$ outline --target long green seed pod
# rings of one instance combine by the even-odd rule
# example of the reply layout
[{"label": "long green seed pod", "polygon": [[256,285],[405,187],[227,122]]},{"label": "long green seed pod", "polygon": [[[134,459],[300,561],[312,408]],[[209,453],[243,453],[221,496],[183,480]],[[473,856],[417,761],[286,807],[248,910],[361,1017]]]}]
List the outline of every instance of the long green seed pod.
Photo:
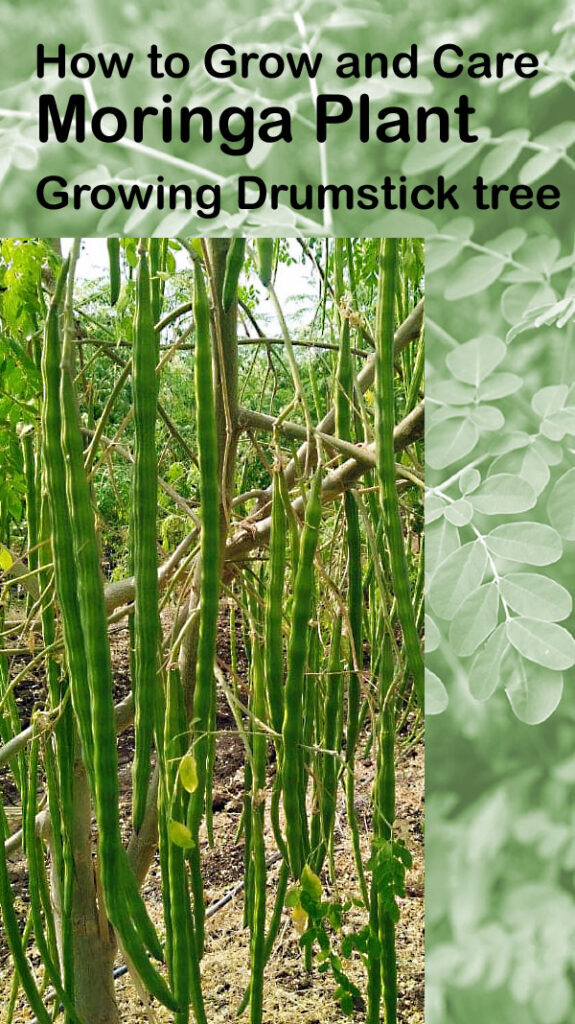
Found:
[{"label": "long green seed pod", "polygon": [[375,425],[377,464],[395,595],[399,617],[402,627],[409,669],[413,677],[418,700],[423,708],[423,659],[415,622],[396,485],[393,434],[395,422],[394,387],[394,315],[395,285],[397,269],[397,239],[390,238],[381,241],[376,333],[376,408]]},{"label": "long green seed pod", "polygon": [[[379,741],[376,777],[374,787],[374,839],[392,840],[395,814],[395,704],[392,693],[394,670],[390,637],[385,633],[377,668],[379,687],[378,737]],[[380,1019],[380,1002],[381,988],[378,984],[377,973],[381,971],[386,1024],[397,1024],[397,969],[395,943],[395,921],[382,905],[382,901],[372,881],[370,923],[372,928],[377,927],[381,946],[381,956],[374,956],[368,974],[368,1007],[367,1024],[376,1024]]]},{"label": "long green seed pod", "polygon": [[25,849],[28,867],[29,894],[35,940],[42,963],[59,999],[62,1003],[70,1021],[80,1024],[85,1023],[76,1010],[63,986],[58,965],[51,952],[45,936],[42,918],[41,889],[41,873],[44,869],[39,850],[41,841],[36,834],[38,751],[39,740],[35,736],[30,747],[29,760],[29,779],[25,829]]},{"label": "long green seed pod", "polygon": [[[339,615],[335,620],[331,640],[329,658],[327,669],[327,690],[323,720],[323,733],[320,739],[324,751],[337,751],[338,739],[338,719],[343,679],[341,655],[341,635],[342,619]],[[335,754],[325,753],[323,759],[319,799],[319,810],[322,838],[320,847],[314,863],[315,874],[320,874],[326,854],[331,847],[335,819],[337,787],[337,759]]]},{"label": "long green seed pod", "polygon": [[[166,874],[169,908],[170,934],[166,936],[167,959],[175,993],[184,1008],[191,1002],[196,1024],[208,1024],[204,1005],[199,961],[190,904],[184,851],[168,839],[166,826],[164,841],[167,853]],[[168,675],[165,717],[165,732],[164,753],[160,752],[163,769],[164,791],[162,799],[164,818],[184,819],[188,793],[179,792],[175,805],[171,802],[175,789],[176,775],[182,756],[186,753],[188,728],[180,678],[177,669],[171,669]],[[182,1013],[182,1024],[188,1020],[185,1008]]]},{"label": "long green seed pod", "polygon": [[[153,324],[157,324],[161,317],[162,295],[162,279],[160,275],[164,268],[163,263],[165,256],[164,244],[165,240],[157,237],[150,238],[150,280],[151,312],[153,320]],[[156,336],[156,353],[158,354],[159,337]]]},{"label": "long green seed pod", "polygon": [[109,267],[110,287],[110,303],[113,307],[118,300],[120,293],[121,280],[120,257],[120,243],[118,238],[110,237],[107,241]]},{"label": "long green seed pod", "polygon": [[254,898],[250,949],[251,965],[250,1024],[261,1024],[263,1012],[263,1001],[266,904],[266,866],[264,833],[265,815],[266,755],[266,739],[259,723],[266,720],[266,702],[263,659],[254,617],[257,613],[254,602],[251,610],[253,690],[252,710],[254,715],[252,748],[253,754],[253,783],[251,807],[252,816],[251,853],[253,861],[253,874]]},{"label": "long green seed pod", "polygon": [[[185,851],[167,838],[167,861],[170,940],[168,965],[172,987],[182,1011],[175,1017],[175,1024],[187,1024],[190,995],[190,960],[189,937],[191,921],[188,888],[185,867]],[[170,671],[167,680],[167,695],[165,711],[164,754],[159,750],[158,755],[162,763],[162,802],[164,811],[169,819],[181,821],[183,816],[183,800],[181,791],[176,785],[177,768],[186,751],[186,735],[182,728],[179,679],[175,671]]]},{"label": "long green seed pod", "polygon": [[103,586],[100,574],[99,554],[88,483],[84,468],[82,438],[78,421],[70,365],[63,353],[60,398],[62,413],[62,443],[66,467],[66,484],[73,542],[72,554],[77,570],[79,611],[85,647],[93,738],[93,768],[94,798],[98,831],[98,847],[102,884],[107,913],[127,954],[148,990],[169,1008],[177,1010],[178,1005],[162,978],[150,964],[144,943],[159,955],[161,948],[137,888],[134,876],[128,868],[120,838],[117,754],[112,672]]},{"label": "long green seed pod", "polygon": [[153,707],[157,689],[157,655],[159,631],[157,564],[157,462],[155,444],[155,429],[157,402],[156,335],[152,314],[149,270],[147,252],[141,247],[139,258],[133,352],[133,392],[135,441],[132,504],[132,538],[135,582],[134,651],[135,750],[133,764],[133,822],[136,832],[140,829],[144,817],[150,770],[150,756],[154,723]]},{"label": "long green seed pod", "polygon": [[0,808],[0,910],[7,944],[13,959],[15,972],[19,975],[21,983],[27,999],[40,1024],[50,1024],[51,1018],[45,1008],[29,966],[19,929],[9,879],[5,850],[5,842],[8,837],[3,808]]},{"label": "long green seed pod", "polygon": [[[343,496],[346,521],[346,537],[348,552],[348,610],[351,633],[350,641],[355,655],[349,666],[346,741],[346,807],[358,877],[363,898],[367,904],[368,896],[361,854],[359,832],[355,807],[355,785],[354,762],[359,730],[359,722],[361,695],[361,680],[354,661],[361,665],[362,651],[362,620],[363,598],[361,563],[361,538],[358,511],[353,494],[349,491]],[[350,323],[340,310],[340,340],[336,376],[335,415],[337,436],[347,441],[353,441],[353,383],[354,377],[350,343]],[[334,259],[335,269],[335,292],[337,301],[341,305],[344,293],[345,240],[336,238]]]},{"label": "long green seed pod", "polygon": [[[214,674],[219,598],[220,564],[218,451],[215,409],[209,303],[201,267],[196,265],[194,277],[194,310],[196,329],[195,387],[202,521],[200,548],[200,615],[193,711],[195,733],[194,752],[197,767],[198,785],[190,800],[189,825],[195,845],[192,862],[198,858],[198,835],[206,799],[211,799],[211,794],[206,794],[209,748],[208,733],[214,700],[215,679]],[[203,951],[203,899],[199,899],[201,882],[195,870],[193,881],[195,885],[195,918],[198,948]]]},{"label": "long green seed pod", "polygon": [[42,412],[43,458],[51,522],[55,580],[62,618],[72,700],[81,740],[83,760],[93,784],[93,738],[84,636],[81,624],[77,588],[77,566],[74,558],[72,533],[67,503],[65,462],[60,440],[62,421],[59,392],[60,378],[60,340],[59,325],[60,305],[67,277],[68,263],[64,262],[60,272],[46,321],[42,359],[43,397]]},{"label": "long green seed pod", "polygon": [[267,288],[272,279],[273,267],[274,238],[256,238],[256,245],[258,272],[262,285]]},{"label": "long green seed pod", "polygon": [[305,523],[301,538],[292,612],[292,622],[288,647],[284,718],[282,732],[283,750],[282,778],[284,807],[286,822],[286,836],[292,874],[299,880],[304,864],[304,845],[300,804],[301,778],[303,763],[301,745],[303,737],[303,702],[304,676],[309,644],[308,637],[308,623],[311,610],[314,572],[313,562],[317,546],[321,519],[321,471],[315,475],[306,510]]},{"label": "long green seed pod", "polygon": [[[266,936],[263,957],[264,967],[268,963],[281,923],[286,893],[289,880],[289,865],[285,860],[281,866],[274,904]],[[251,986],[251,981],[247,986],[241,1001],[236,1011],[236,1017],[242,1016],[250,1000]]]},{"label": "long green seed pod", "polygon": [[265,631],[264,638],[267,698],[272,726],[277,733],[281,733],[284,711],[283,691],[284,673],[282,623],[283,595],[285,580],[287,520],[281,490],[280,475],[281,471],[278,467],[273,474],[272,494],[272,520],[270,540],[269,579],[265,612]]},{"label": "long green seed pod", "polygon": [[[57,877],[62,880],[65,872],[64,859],[65,838],[64,829],[71,826],[72,818],[64,816],[71,810],[68,802],[70,783],[65,784],[64,791],[60,784],[63,772],[58,773],[52,743],[54,738],[50,735],[44,745],[44,763],[51,830],[51,856],[53,860],[53,869]],[[66,723],[61,720],[58,724],[59,739],[58,750],[58,766],[61,770],[63,760],[68,770],[70,763],[66,746]],[[29,763],[28,802],[36,800],[35,777],[31,772],[31,768]],[[51,912],[46,918],[47,928],[55,935],[53,916]],[[62,921],[62,935],[69,929],[68,922]],[[71,709],[67,706],[63,716],[69,715]],[[70,939],[69,930],[66,938]]]},{"label": "long green seed pod", "polygon": [[225,313],[229,312],[237,298],[237,289],[239,277],[243,264],[246,240],[242,238],[237,237],[232,239],[227,255],[223,287],[222,305]]},{"label": "long green seed pod", "polygon": [[[368,901],[368,895],[361,852],[358,822],[355,807],[355,776],[354,765],[360,725],[361,685],[359,673],[351,660],[349,672],[346,737],[346,807],[360,889],[366,906]],[[347,491],[344,500],[347,530],[348,562],[348,611],[355,656],[361,666],[362,650],[362,622],[363,596],[361,562],[361,540],[358,510],[353,494]]]},{"label": "long green seed pod", "polygon": [[[33,571],[37,568],[39,554],[37,546],[39,537],[39,525],[37,483],[36,463],[34,445],[34,433],[32,427],[27,427],[22,433],[22,441],[24,472],[26,487],[26,521],[27,525],[29,554],[28,558],[29,570]],[[28,595],[28,611],[31,607],[31,596]]]},{"label": "long green seed pod", "polygon": [[340,338],[336,374],[336,392],[335,397],[336,429],[337,437],[347,441],[352,441],[353,382],[354,378],[350,341],[350,323],[341,308],[344,296],[344,277],[343,270],[345,258],[344,246],[345,240],[338,237],[335,241],[334,261],[335,265],[335,297],[340,307],[338,311],[340,322]]}]

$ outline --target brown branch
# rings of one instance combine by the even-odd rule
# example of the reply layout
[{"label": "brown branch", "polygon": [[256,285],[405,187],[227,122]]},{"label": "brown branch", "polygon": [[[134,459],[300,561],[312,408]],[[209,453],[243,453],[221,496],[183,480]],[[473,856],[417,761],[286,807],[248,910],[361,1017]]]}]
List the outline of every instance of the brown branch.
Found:
[{"label": "brown branch", "polygon": [[[411,342],[419,337],[423,323],[424,301],[422,298],[395,333],[394,344],[394,352],[396,356]],[[317,459],[315,451],[308,451],[308,443],[304,442],[300,447],[295,458],[287,466],[285,472],[287,484],[291,487],[296,477],[299,467],[306,465],[309,471],[315,466]],[[376,358],[374,354],[368,358],[356,379],[356,387],[364,394],[374,382],[375,374]],[[335,427],[335,410],[333,407],[320,422],[316,429],[324,434],[333,434]]]},{"label": "brown branch", "polygon": [[[242,559],[254,549],[268,543],[271,526],[271,516],[258,521],[246,522],[228,542],[225,559],[232,562]],[[366,460],[361,462],[353,457],[326,475],[322,483],[321,499],[324,504],[334,500],[349,487],[353,485],[373,463],[366,464]],[[401,450],[422,436],[424,424],[424,402],[422,401],[394,430],[394,450]],[[302,514],[304,510],[303,499],[299,496],[292,505],[294,512]],[[375,445],[368,445],[362,453],[375,459]]]}]

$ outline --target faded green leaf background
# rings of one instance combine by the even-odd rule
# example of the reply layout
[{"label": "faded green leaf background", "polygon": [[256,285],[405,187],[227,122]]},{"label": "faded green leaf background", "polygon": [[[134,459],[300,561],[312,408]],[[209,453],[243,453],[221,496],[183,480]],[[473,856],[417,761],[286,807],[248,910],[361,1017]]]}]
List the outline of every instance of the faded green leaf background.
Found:
[{"label": "faded green leaf background", "polygon": [[[432,1024],[568,1024],[575,1018],[575,815],[573,582],[575,566],[574,160],[575,6],[568,2],[508,4],[447,1],[438,8],[420,0],[399,4],[318,2],[258,5],[251,0],[192,8],[187,4],[80,2],[48,8],[38,3],[3,3],[0,120],[3,236],[208,233],[422,235],[427,238],[428,467],[427,532],[428,623],[427,830],[427,1023]],[[48,48],[64,41],[69,51],[125,48],[141,56],[153,41],[164,51],[184,51],[193,63],[189,78],[169,84],[175,105],[242,106],[290,102],[297,131],[296,144],[256,147],[246,157],[225,157],[215,143],[163,146],[157,136],[145,147],[129,144],[40,145],[36,136],[37,95],[45,85],[34,78],[35,45],[41,38]],[[321,49],[325,61],[317,82],[318,92],[368,92],[379,105],[454,107],[461,93],[469,94],[482,140],[475,144],[360,144],[355,123],[335,129],[322,149],[313,138],[313,95],[307,81],[211,80],[201,68],[206,47],[223,40],[243,51]],[[237,212],[233,185],[237,174],[258,174],[269,183],[375,183],[403,173],[410,183],[434,183],[439,174],[457,183],[462,208],[456,212],[271,211]],[[172,182],[222,181],[221,217],[207,221],[185,212],[41,211],[34,199],[36,182],[49,173],[61,173],[71,182]],[[465,52],[530,51],[539,54],[542,72],[532,81],[440,80],[432,74],[428,55],[442,42],[456,42]],[[414,42],[420,46],[420,75],[416,81],[377,80],[347,84],[332,74],[336,54],[348,50],[396,52]],[[476,211],[471,185],[479,173],[489,182],[556,184],[562,191],[560,210]],[[166,87],[135,71],[124,86],[92,79],[90,103],[157,104]],[[55,82],[59,97],[73,86]]]},{"label": "faded green leaf background", "polygon": [[[495,86],[501,106],[488,120],[492,138],[504,139],[483,151],[482,174],[525,181],[567,175],[562,218],[501,210],[495,222],[477,213],[438,223],[427,239],[427,550],[426,563],[428,626],[426,663],[430,682],[427,725],[427,960],[426,1021],[430,1024],[496,1021],[506,1024],[567,1024],[574,1019],[575,845],[573,732],[575,664],[573,589],[575,562],[575,356],[573,333],[574,265],[573,173],[568,140],[572,136],[573,8],[522,18],[521,47],[546,52],[545,66],[557,68],[559,55],[568,78],[559,86],[552,71],[530,88],[522,120],[517,92]],[[515,119],[515,141],[505,141],[501,119]],[[538,146],[558,143],[564,167]],[[491,19],[486,6],[482,8],[484,25]]]},{"label": "faded green leaf background", "polygon": [[[386,4],[375,0],[307,0],[303,3],[214,2],[197,9],[180,0],[165,5],[142,0],[120,4],[107,0],[46,5],[4,1],[2,9],[3,54],[0,75],[0,128],[3,133],[0,172],[3,182],[4,235],[75,234],[278,233],[305,233],[430,235],[441,229],[431,266],[453,259],[470,238],[474,222],[491,225],[491,239],[507,220],[514,230],[500,235],[492,251],[470,247],[467,261],[452,266],[445,294],[452,300],[483,293],[496,280],[533,219],[555,231],[565,226],[565,205],[553,213],[526,210],[509,215],[506,200],[499,211],[478,215],[471,186],[479,172],[490,182],[558,184],[568,204],[575,142],[571,113],[572,11],[563,2],[546,5],[527,0],[517,12],[510,4],[447,2],[438,7],[416,0]],[[294,141],[268,145],[257,142],[243,157],[223,154],[217,132],[209,145],[193,133],[190,143],[173,142],[166,148],[153,124],[142,146],[129,138],[107,145],[88,136],[82,144],[39,143],[37,133],[38,94],[52,89],[61,105],[70,93],[85,93],[89,110],[117,103],[128,113],[135,105],[162,105],[162,96],[171,95],[171,107],[207,105],[217,115],[227,107],[253,105],[256,116],[268,105],[287,104],[293,115]],[[385,175],[405,175],[407,184],[436,184],[438,176],[457,183],[461,215],[454,226],[454,211],[429,211],[293,210],[288,207],[237,212],[235,183],[239,174],[259,174],[268,184],[380,184]],[[69,183],[155,184],[160,173],[167,183],[221,184],[222,208],[219,218],[208,220],[187,212],[72,209],[44,212],[34,199],[38,179],[60,171]],[[359,141],[358,96],[362,92],[371,97],[371,131],[374,136],[379,107],[400,106],[408,109],[413,132],[415,108],[442,105],[450,112],[453,136],[448,143],[438,143],[434,129],[429,143]],[[323,53],[323,61],[317,79],[263,78],[252,63],[247,76],[216,80],[205,72],[202,57],[209,46],[225,41],[238,52]],[[41,40],[51,55],[62,42],[68,52],[135,53],[131,72],[125,81],[100,75],[87,79],[35,78],[36,44]],[[341,79],[335,75],[338,53],[382,51],[390,57],[415,43],[419,50],[418,78]],[[471,53],[537,52],[542,69],[534,79],[473,79],[466,73]],[[518,278],[508,303],[532,309],[548,302],[550,294],[536,275],[556,260],[556,238],[550,237],[545,248],[532,247],[529,264],[535,276]],[[315,138],[314,91],[354,98],[355,114],[349,123],[331,126],[326,144],[320,147]],[[184,79],[151,79],[145,55],[154,42],[163,53],[183,52],[192,68]],[[463,51],[463,73],[452,80],[435,75],[430,58],[441,43],[456,43]],[[469,124],[481,141],[464,144],[456,138],[454,109],[461,95],[467,95],[476,111]]]}]

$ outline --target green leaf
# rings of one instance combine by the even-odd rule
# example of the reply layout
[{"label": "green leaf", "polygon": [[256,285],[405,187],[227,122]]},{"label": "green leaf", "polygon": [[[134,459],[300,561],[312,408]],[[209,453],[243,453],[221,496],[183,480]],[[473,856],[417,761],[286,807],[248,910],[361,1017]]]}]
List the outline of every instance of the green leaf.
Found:
[{"label": "green leaf", "polygon": [[472,503],[477,511],[487,515],[496,515],[513,514],[525,511],[535,506],[537,498],[534,488],[525,479],[506,473],[502,473],[487,478],[479,490],[472,495]]},{"label": "green leaf", "polygon": [[444,293],[446,300],[458,300],[485,290],[499,277],[505,263],[504,258],[489,254],[472,257],[451,276],[450,282],[446,288]]},{"label": "green leaf", "polygon": [[443,713],[448,706],[449,700],[447,692],[443,683],[435,673],[426,667],[425,672],[425,715],[435,715]]},{"label": "green leaf", "polygon": [[188,751],[181,760],[178,769],[178,773],[181,784],[188,793],[192,793],[196,791],[199,782],[198,777],[197,766],[195,757]]},{"label": "green leaf", "polygon": [[532,268],[540,275],[549,275],[554,268],[561,249],[561,244],[558,238],[541,235],[532,235],[522,248],[521,253],[521,263],[527,265]]},{"label": "green leaf", "polygon": [[462,527],[470,523],[473,517],[473,507],[470,502],[464,499],[459,499],[452,504],[447,506],[445,510],[445,518],[454,525],[458,527]]},{"label": "green leaf", "polygon": [[440,632],[434,620],[430,616],[426,614],[425,619],[425,649],[426,653],[430,653],[438,648],[440,643]]},{"label": "green leaf", "polygon": [[529,725],[539,724],[547,719],[556,709],[562,696],[563,686],[563,675],[559,672],[542,667],[523,657],[516,650],[509,648],[504,656],[501,667],[501,676],[503,680],[506,695],[517,718]]},{"label": "green leaf", "polygon": [[478,405],[470,410],[470,418],[477,426],[481,430],[492,431],[499,430],[505,425],[505,419],[501,411],[494,406],[487,404]]},{"label": "green leaf", "polygon": [[8,572],[11,568],[13,564],[13,558],[9,550],[4,546],[0,544],[0,569],[4,572]]},{"label": "green leaf", "polygon": [[440,521],[427,528],[426,559],[426,572],[430,577],[439,566],[443,564],[449,555],[460,547],[460,539],[458,530],[443,517]]},{"label": "green leaf", "polygon": [[486,243],[486,248],[496,251],[504,255],[511,255],[524,244],[527,238],[527,232],[522,228],[510,228],[500,234]]},{"label": "green leaf", "polygon": [[458,346],[449,353],[446,359],[447,366],[453,375],[461,382],[476,387],[489,376],[504,358],[507,352],[506,346],[502,340],[492,335],[482,335]]},{"label": "green leaf", "polygon": [[575,435],[575,410],[571,408],[564,408],[559,411],[545,418],[541,424],[540,430],[549,440],[558,442],[563,440],[566,435]]},{"label": "green leaf", "polygon": [[507,288],[502,297],[501,305],[504,318],[508,323],[512,325],[506,337],[507,344],[523,331],[529,329],[537,315],[536,311],[545,308],[549,308],[556,302],[556,292],[546,283],[538,284],[530,283],[519,283]]},{"label": "green leaf", "polygon": [[433,576],[429,588],[429,604],[440,617],[449,620],[453,618],[465,598],[480,586],[487,566],[487,554],[483,545],[478,541],[470,541],[449,555]]},{"label": "green leaf", "polygon": [[518,522],[499,526],[485,536],[485,541],[490,553],[495,556],[526,564],[542,566],[554,563],[561,557],[563,548],[560,536],[555,529],[546,524],[526,522]]},{"label": "green leaf", "polygon": [[292,909],[300,905],[300,892],[298,887],[294,886],[287,890],[284,902],[284,906],[289,909]]},{"label": "green leaf", "polygon": [[429,466],[433,469],[443,469],[455,462],[459,461],[472,451],[479,439],[479,432],[476,426],[466,417],[457,417],[437,423],[432,423],[426,435],[426,459]]},{"label": "green leaf", "polygon": [[535,412],[542,418],[546,417],[553,413],[563,409],[568,395],[568,389],[567,385],[560,385],[556,386],[549,386],[542,388],[536,392],[532,399],[531,404]]},{"label": "green leaf", "polygon": [[507,621],[507,634],[511,643],[519,653],[529,660],[555,671],[562,671],[575,664],[575,641],[569,632],[558,624],[545,622],[529,617],[517,617]]},{"label": "green leaf", "polygon": [[530,184],[540,178],[554,167],[558,163],[561,158],[562,154],[560,150],[555,149],[541,151],[537,153],[526,162],[521,169],[519,175],[519,182],[522,184]]},{"label": "green leaf", "polygon": [[533,441],[533,450],[537,452],[546,461],[549,466],[555,466],[561,463],[563,456],[562,446],[539,434]]},{"label": "green leaf", "polygon": [[425,520],[427,524],[432,523],[443,515],[445,510],[447,507],[447,503],[444,498],[440,495],[432,493],[427,493],[424,500],[425,508]]},{"label": "green leaf", "polygon": [[189,829],[186,825],[178,821],[171,819],[168,823],[168,836],[171,842],[184,849],[192,849],[195,845],[193,838]]},{"label": "green leaf", "polygon": [[429,390],[430,398],[435,401],[456,406],[466,406],[473,402],[475,395],[475,390],[472,386],[453,379],[436,382]]},{"label": "green leaf", "polygon": [[478,647],[493,631],[497,624],[499,605],[499,591],[494,581],[480,587],[466,598],[452,620],[449,635],[450,642],[455,653],[463,657],[471,656]]},{"label": "green leaf", "polygon": [[503,473],[512,474],[520,476],[532,486],[537,496],[542,493],[550,479],[550,472],[548,464],[539,452],[532,447],[520,449],[500,455],[489,467],[489,476]]},{"label": "green leaf", "polygon": [[521,152],[521,146],[516,139],[506,140],[499,142],[489,151],[482,161],[479,168],[479,174],[487,184],[500,180],[502,176],[509,170]]},{"label": "green leaf", "polygon": [[531,444],[531,436],[524,431],[509,431],[494,438],[491,445],[491,450],[493,455],[504,453],[527,447]]},{"label": "green leaf", "polygon": [[426,251],[426,272],[429,273],[435,271],[448,264],[453,260],[460,257],[461,251],[461,243],[459,240],[443,239],[440,238],[431,240]]},{"label": "green leaf", "polygon": [[499,399],[515,393],[522,386],[523,382],[521,378],[514,373],[504,372],[499,372],[490,375],[486,380],[482,382],[478,389],[477,396],[481,401],[490,401]]},{"label": "green leaf", "polygon": [[505,623],[501,623],[477,652],[470,668],[468,682],[471,694],[477,701],[484,701],[490,698],[495,691],[500,681],[500,668],[502,659],[509,647]]},{"label": "green leaf", "polygon": [[557,480],[551,492],[547,507],[548,518],[550,523],[562,537],[568,540],[575,540],[575,468],[572,468]]},{"label": "green leaf", "polygon": [[481,482],[481,475],[477,469],[473,468],[467,468],[461,474],[458,481],[459,490],[462,495],[467,495],[475,491]]},{"label": "green leaf", "polygon": [[501,579],[500,584],[502,597],[511,608],[519,614],[549,622],[561,621],[570,615],[572,608],[572,601],[571,596],[565,588],[553,580],[543,575],[525,572],[509,574]]}]

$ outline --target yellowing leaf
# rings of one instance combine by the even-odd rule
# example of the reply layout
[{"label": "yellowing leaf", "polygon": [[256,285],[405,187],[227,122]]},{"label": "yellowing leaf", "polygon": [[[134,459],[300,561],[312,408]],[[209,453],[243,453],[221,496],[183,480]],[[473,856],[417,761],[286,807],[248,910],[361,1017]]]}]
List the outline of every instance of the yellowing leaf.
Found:
[{"label": "yellowing leaf", "polygon": [[193,848],[195,844],[190,831],[183,823],[171,819],[168,824],[168,836],[171,841],[178,846],[184,849],[189,849]]},{"label": "yellowing leaf", "polygon": [[198,788],[198,777],[196,760],[192,754],[188,752],[184,756],[180,762],[178,773],[182,785],[187,792],[192,793]]},{"label": "yellowing leaf", "polygon": [[11,554],[7,548],[0,544],[0,569],[5,572],[9,571],[13,564],[13,559]]},{"label": "yellowing leaf", "polygon": [[317,902],[321,901],[322,893],[322,886],[321,881],[317,875],[312,871],[310,867],[306,864],[303,869],[301,877],[301,885],[304,892]]},{"label": "yellowing leaf", "polygon": [[297,933],[301,936],[304,932],[307,924],[308,916],[307,912],[300,906],[296,906],[292,911],[291,918]]}]

